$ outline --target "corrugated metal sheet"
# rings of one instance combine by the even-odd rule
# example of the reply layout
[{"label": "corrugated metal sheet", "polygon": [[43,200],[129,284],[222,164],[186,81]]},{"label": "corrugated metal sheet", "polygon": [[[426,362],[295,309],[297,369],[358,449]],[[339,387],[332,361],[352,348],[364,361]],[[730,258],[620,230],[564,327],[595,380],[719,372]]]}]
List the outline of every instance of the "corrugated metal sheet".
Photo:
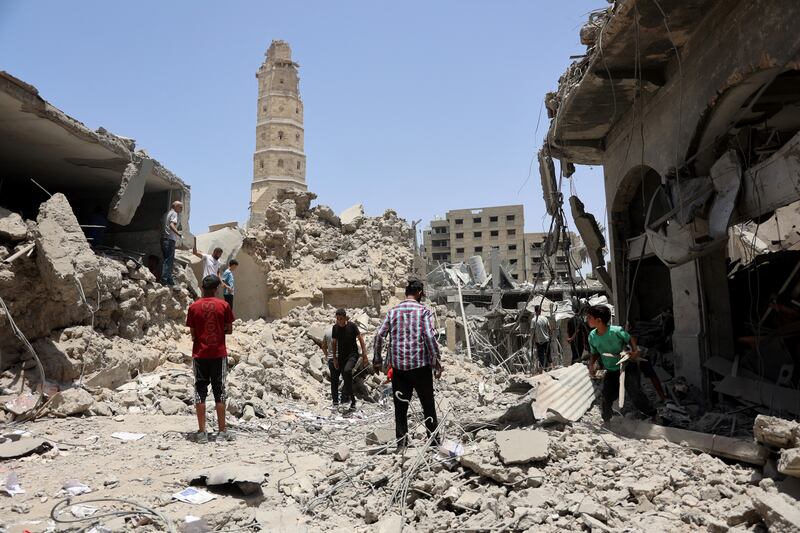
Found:
[{"label": "corrugated metal sheet", "polygon": [[577,421],[588,411],[595,399],[595,391],[586,364],[576,363],[568,367],[552,371],[538,377],[539,384],[535,399],[532,404],[535,419],[558,419],[566,421]]}]

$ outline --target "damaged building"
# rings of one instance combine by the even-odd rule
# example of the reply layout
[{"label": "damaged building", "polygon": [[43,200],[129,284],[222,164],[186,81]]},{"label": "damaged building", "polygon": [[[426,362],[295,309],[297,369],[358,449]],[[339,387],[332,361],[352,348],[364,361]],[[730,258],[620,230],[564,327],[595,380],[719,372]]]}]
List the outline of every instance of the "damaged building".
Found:
[{"label": "damaged building", "polygon": [[[710,396],[713,391],[777,412],[800,413],[800,398],[796,391],[800,371],[800,289],[799,262],[795,252],[800,158],[800,40],[794,24],[800,14],[800,5],[793,1],[760,2],[680,1],[650,2],[627,0],[595,12],[579,34],[587,50],[560,78],[557,90],[544,98],[551,122],[541,156],[552,167],[553,158],[561,161],[561,178],[570,178],[576,164],[603,165],[610,236],[610,263],[600,254],[589,254],[596,272],[609,286],[620,323],[647,324],[667,314],[675,317],[670,342],[674,353],[673,370]],[[586,213],[578,197],[568,202],[586,247],[602,251],[603,239],[591,214]],[[543,174],[543,180],[554,185],[556,177]]]},{"label": "damaged building", "polygon": [[188,185],[141,149],[137,149],[135,140],[111,134],[103,128],[93,131],[44,100],[36,88],[5,72],[0,72],[0,163],[4,172],[0,179],[0,208],[18,214],[24,219],[35,220],[40,204],[56,193],[64,194],[95,247],[117,247],[138,254],[145,263],[157,261],[152,267],[156,273],[161,259],[160,236],[162,219],[172,201],[179,200],[185,204],[180,223],[185,232],[189,230],[190,194]]}]

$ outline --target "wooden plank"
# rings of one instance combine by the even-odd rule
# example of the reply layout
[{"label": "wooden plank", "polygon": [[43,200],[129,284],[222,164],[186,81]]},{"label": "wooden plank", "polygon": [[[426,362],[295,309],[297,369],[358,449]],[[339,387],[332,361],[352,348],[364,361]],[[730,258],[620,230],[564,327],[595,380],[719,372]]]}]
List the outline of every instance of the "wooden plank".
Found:
[{"label": "wooden plank", "polygon": [[677,444],[685,442],[692,448],[700,450],[709,454],[760,466],[765,464],[768,456],[768,449],[758,444],[743,440],[675,428],[661,426],[642,421],[636,421],[620,418],[612,418],[611,427],[615,432],[634,438],[653,440],[663,440]]}]

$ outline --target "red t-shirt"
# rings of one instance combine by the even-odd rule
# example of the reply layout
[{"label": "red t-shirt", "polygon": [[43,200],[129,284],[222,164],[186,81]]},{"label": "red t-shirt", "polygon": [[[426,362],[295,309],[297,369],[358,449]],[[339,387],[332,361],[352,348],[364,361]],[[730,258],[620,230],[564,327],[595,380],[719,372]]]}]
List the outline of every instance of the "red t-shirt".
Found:
[{"label": "red t-shirt", "polygon": [[191,304],[188,310],[186,325],[195,330],[196,336],[193,343],[192,356],[196,358],[213,359],[227,357],[227,352],[225,342],[225,326],[233,322],[234,318],[231,308],[228,303],[215,297],[204,297]]}]

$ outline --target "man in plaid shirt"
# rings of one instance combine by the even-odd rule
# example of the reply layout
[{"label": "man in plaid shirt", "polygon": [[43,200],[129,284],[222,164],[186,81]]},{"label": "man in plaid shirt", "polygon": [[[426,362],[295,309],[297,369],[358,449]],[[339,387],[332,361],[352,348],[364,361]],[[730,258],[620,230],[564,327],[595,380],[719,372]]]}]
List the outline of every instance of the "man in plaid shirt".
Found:
[{"label": "man in plaid shirt", "polygon": [[[407,446],[408,421],[407,415],[412,392],[416,390],[425,418],[425,424],[429,435],[436,430],[438,423],[434,398],[433,377],[440,378],[442,371],[439,349],[431,311],[420,303],[424,295],[424,286],[420,280],[409,280],[405,291],[406,299],[389,311],[375,338],[373,364],[377,371],[383,366],[382,351],[385,335],[390,335],[386,366],[392,369],[392,386],[394,393],[394,402],[397,446],[400,451]],[[435,443],[439,441],[437,436]]]}]

